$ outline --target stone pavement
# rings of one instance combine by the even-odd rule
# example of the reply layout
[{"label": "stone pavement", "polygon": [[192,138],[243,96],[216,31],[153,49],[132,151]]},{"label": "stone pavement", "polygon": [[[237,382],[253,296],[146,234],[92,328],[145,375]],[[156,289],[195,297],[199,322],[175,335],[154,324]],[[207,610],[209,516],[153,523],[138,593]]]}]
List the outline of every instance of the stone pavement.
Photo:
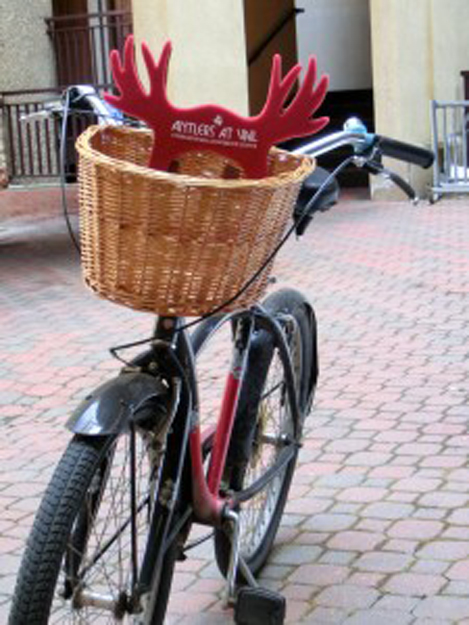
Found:
[{"label": "stone pavement", "polygon": [[[469,201],[445,200],[433,206],[413,207],[406,203],[374,204],[365,200],[344,202],[327,214],[318,216],[302,240],[290,242],[275,267],[279,283],[295,285],[314,301],[319,323],[321,374],[314,410],[307,423],[307,434],[285,515],[270,561],[261,577],[266,586],[281,590],[288,599],[288,623],[367,625],[469,624],[469,247]],[[108,355],[107,347],[149,335],[153,319],[97,299],[82,287],[77,261],[60,219],[50,218],[30,221],[16,217],[0,220],[0,623],[5,623],[19,558],[43,489],[68,437],[63,425],[68,414],[87,390],[118,370],[119,364]],[[207,542],[177,569],[168,622],[212,625],[230,622],[230,614],[222,610],[219,595],[222,584]]]}]

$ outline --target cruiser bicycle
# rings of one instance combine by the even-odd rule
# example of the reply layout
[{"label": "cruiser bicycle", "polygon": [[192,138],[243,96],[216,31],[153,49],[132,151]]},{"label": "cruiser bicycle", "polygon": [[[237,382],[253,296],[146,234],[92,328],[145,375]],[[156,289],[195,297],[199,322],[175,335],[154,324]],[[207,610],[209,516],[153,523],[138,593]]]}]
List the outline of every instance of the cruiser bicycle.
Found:
[{"label": "cruiser bicycle", "polygon": [[[67,424],[73,435],[53,475],[36,516],[18,576],[9,621],[10,625],[80,622],[163,624],[177,561],[187,558],[194,543],[189,536],[194,523],[210,528],[217,565],[226,580],[225,602],[234,607],[234,621],[244,624],[281,624],[286,616],[283,596],[259,586],[256,577],[266,562],[282,518],[301,445],[304,423],[311,409],[318,375],[317,330],[313,307],[299,291],[285,287],[250,307],[211,314],[192,322],[173,315],[159,316],[145,350],[125,364],[118,375],[91,392],[75,410]],[[384,167],[380,158],[384,155],[429,168],[434,156],[428,150],[369,133],[356,118],[346,122],[344,129],[304,143],[296,152],[317,157],[347,144],[353,153],[345,159],[373,174],[387,174],[412,200],[416,195],[407,182]],[[197,367],[205,349],[223,333],[228,337],[231,356],[218,418],[213,426],[202,430]],[[329,208],[337,199],[337,183],[322,169],[305,181],[294,211],[293,222],[282,242],[293,233],[302,234],[316,212]],[[87,94],[75,87],[80,107]]]}]

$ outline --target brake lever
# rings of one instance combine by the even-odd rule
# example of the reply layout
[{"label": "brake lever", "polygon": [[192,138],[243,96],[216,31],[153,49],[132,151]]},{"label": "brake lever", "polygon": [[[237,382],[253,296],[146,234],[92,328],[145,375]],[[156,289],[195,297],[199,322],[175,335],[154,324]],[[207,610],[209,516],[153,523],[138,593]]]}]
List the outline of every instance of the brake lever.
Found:
[{"label": "brake lever", "polygon": [[361,163],[361,167],[363,168],[371,174],[375,175],[379,174],[389,179],[407,195],[414,205],[418,204],[419,199],[412,186],[399,175],[383,166],[383,165],[375,160],[365,160]]}]

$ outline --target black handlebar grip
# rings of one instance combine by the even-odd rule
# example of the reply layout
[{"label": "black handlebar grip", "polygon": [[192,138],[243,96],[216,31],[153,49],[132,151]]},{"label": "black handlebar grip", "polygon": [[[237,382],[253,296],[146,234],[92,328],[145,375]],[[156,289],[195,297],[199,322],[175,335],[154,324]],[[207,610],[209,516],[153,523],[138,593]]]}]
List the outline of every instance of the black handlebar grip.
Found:
[{"label": "black handlebar grip", "polygon": [[434,153],[430,150],[417,146],[392,139],[384,136],[377,135],[377,140],[375,145],[379,148],[383,155],[411,163],[426,169],[430,167],[434,161]]}]

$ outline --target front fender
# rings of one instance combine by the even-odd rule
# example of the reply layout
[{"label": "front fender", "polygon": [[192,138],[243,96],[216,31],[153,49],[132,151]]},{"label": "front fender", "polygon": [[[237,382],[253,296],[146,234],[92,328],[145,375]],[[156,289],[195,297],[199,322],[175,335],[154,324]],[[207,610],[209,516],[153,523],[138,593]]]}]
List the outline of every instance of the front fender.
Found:
[{"label": "front fender", "polygon": [[151,405],[151,401],[160,396],[167,396],[168,391],[161,381],[148,374],[137,372],[124,372],[98,387],[85,398],[74,411],[66,425],[69,430],[76,434],[93,435],[100,435],[115,434],[129,429],[129,423],[133,415],[145,404]]}]

